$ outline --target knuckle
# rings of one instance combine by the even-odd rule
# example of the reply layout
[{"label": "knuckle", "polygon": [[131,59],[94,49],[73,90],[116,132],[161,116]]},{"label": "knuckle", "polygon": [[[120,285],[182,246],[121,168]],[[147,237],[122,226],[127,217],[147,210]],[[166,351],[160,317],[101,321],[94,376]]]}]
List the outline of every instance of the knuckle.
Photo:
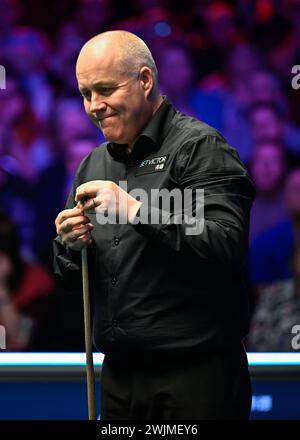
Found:
[{"label": "knuckle", "polygon": [[69,239],[73,244],[76,240],[77,242],[77,235],[74,233],[69,236]]}]

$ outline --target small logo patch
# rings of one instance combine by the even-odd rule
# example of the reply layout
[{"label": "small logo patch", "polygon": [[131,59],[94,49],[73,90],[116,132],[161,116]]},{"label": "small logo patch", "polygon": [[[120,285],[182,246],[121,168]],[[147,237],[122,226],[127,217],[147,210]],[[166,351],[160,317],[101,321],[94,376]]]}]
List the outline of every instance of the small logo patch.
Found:
[{"label": "small logo patch", "polygon": [[160,156],[148,159],[144,159],[140,164],[137,170],[135,175],[138,175],[150,173],[162,171],[164,171],[165,166],[167,161],[168,155],[163,155],[165,156]]}]

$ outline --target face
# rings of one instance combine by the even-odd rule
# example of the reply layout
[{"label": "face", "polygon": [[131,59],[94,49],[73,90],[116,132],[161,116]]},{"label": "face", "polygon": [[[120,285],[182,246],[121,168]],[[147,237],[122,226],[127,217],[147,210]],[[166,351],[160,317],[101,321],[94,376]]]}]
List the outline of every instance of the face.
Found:
[{"label": "face", "polygon": [[271,109],[266,108],[262,108],[256,110],[251,116],[251,127],[253,136],[255,141],[258,142],[268,140],[277,140],[282,138],[283,131],[283,127],[281,122],[274,113]]},{"label": "face", "polygon": [[221,47],[231,42],[234,36],[235,32],[235,26],[232,13],[229,7],[218,4],[213,3],[211,6],[207,7],[204,16],[207,27],[208,32],[210,37],[216,45]]},{"label": "face", "polygon": [[166,90],[167,94],[175,94],[175,97],[178,93],[182,93],[190,88],[192,83],[193,73],[192,66],[187,54],[185,53],[183,49],[177,48],[168,48],[162,52],[162,57],[159,64],[160,80],[162,87]]},{"label": "face", "polygon": [[274,102],[279,99],[280,95],[279,90],[279,86],[276,82],[276,80],[273,76],[269,74],[264,72],[259,71],[253,73],[249,78],[249,85],[251,101],[254,103],[257,102],[265,102],[267,103]]},{"label": "face", "polygon": [[259,147],[255,153],[252,163],[251,170],[252,175],[258,192],[271,192],[277,189],[282,179],[284,173],[284,169],[283,156],[280,149],[276,146],[271,144],[266,144]]},{"label": "face", "polygon": [[84,103],[85,111],[95,124],[103,133],[106,140],[120,144],[127,144],[132,145],[152,116],[152,112],[148,100],[152,85],[152,78],[151,71],[147,67],[141,68],[139,72],[129,73],[124,71],[121,58],[116,52],[114,48],[110,46],[110,51],[99,49],[96,54],[89,50],[82,52],[78,59],[76,71],[79,89],[84,99]]}]

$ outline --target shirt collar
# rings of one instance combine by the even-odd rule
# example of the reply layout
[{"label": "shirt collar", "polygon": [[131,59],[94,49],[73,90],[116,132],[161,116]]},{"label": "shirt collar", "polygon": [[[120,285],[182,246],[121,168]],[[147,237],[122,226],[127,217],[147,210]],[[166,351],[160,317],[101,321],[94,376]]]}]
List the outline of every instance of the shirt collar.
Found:
[{"label": "shirt collar", "polygon": [[144,129],[135,143],[133,150],[131,154],[128,153],[124,144],[108,143],[107,146],[107,150],[114,159],[121,161],[126,161],[129,156],[132,160],[135,156],[141,157],[153,150],[158,150],[166,136],[169,130],[171,121],[176,111],[174,107],[166,96],[163,96],[163,101],[147,125]]}]

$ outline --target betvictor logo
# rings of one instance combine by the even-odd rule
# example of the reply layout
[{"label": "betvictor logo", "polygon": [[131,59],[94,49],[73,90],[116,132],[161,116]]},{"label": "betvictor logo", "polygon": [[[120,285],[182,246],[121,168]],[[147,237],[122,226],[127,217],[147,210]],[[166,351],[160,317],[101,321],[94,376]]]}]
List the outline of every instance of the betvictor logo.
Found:
[{"label": "betvictor logo", "polygon": [[143,167],[147,166],[160,164],[165,163],[166,159],[167,159],[167,155],[163,156],[157,157],[151,159],[147,159],[143,160],[139,166],[140,168]]},{"label": "betvictor logo", "polygon": [[159,171],[164,171],[164,170],[167,160],[168,155],[163,155],[165,156],[160,156],[149,159],[144,159],[140,164],[135,175],[139,175],[151,173]]}]

